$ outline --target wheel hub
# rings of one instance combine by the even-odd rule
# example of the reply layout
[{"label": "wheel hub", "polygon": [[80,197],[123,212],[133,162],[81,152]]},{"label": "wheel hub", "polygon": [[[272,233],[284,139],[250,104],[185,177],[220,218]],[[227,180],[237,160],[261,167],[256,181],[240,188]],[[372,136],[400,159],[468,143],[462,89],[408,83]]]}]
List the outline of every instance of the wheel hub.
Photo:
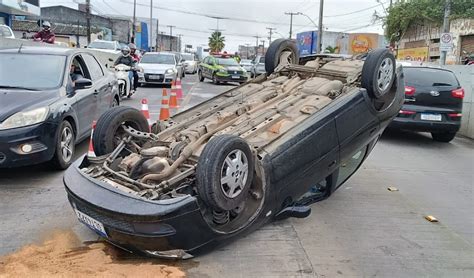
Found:
[{"label": "wheel hub", "polygon": [[389,89],[393,76],[393,63],[391,59],[389,58],[385,58],[380,65],[377,76],[377,85],[379,89],[383,92],[384,92]]},{"label": "wheel hub", "polygon": [[244,152],[240,150],[234,150],[228,154],[224,161],[221,172],[221,189],[224,195],[229,198],[234,198],[240,195],[247,181],[248,173],[248,160]]}]

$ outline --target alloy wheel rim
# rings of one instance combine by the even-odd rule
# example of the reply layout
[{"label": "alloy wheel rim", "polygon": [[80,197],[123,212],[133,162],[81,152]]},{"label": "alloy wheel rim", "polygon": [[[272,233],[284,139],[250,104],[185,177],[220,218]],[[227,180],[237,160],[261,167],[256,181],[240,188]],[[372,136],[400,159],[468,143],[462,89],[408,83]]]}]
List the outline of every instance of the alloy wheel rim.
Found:
[{"label": "alloy wheel rim", "polygon": [[221,189],[224,195],[229,198],[234,198],[241,194],[247,182],[249,169],[248,165],[248,161],[247,157],[243,151],[239,150],[234,150],[227,155],[222,166],[221,173]]},{"label": "alloy wheel rim", "polygon": [[69,127],[65,127],[61,132],[60,149],[62,157],[65,162],[69,162],[72,158],[74,150],[74,144],[73,140],[74,136],[73,137],[73,132]]},{"label": "alloy wheel rim", "polygon": [[385,58],[380,65],[377,75],[377,86],[381,92],[386,92],[390,85],[393,77],[393,64],[392,59],[389,58]]}]

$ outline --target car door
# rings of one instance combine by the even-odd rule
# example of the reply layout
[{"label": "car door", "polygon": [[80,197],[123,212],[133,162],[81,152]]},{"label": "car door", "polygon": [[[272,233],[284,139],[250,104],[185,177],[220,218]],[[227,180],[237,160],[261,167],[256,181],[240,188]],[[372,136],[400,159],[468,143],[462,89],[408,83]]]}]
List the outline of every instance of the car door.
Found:
[{"label": "car door", "polygon": [[339,145],[335,117],[339,111],[332,109],[326,109],[313,115],[297,126],[281,138],[278,149],[272,154],[270,158],[272,169],[270,182],[277,192],[276,196],[278,204],[287,205],[308,191],[311,186],[316,184],[321,181],[335,171],[339,162]]},{"label": "car door", "polygon": [[88,53],[82,54],[82,58],[83,57],[90,74],[91,79],[93,83],[94,92],[93,93],[97,99],[96,106],[97,104],[97,118],[110,108],[112,103],[113,98],[112,93],[112,85],[110,80],[106,77],[102,68],[98,62],[95,57]]},{"label": "car door", "polygon": [[[92,121],[97,119],[97,103],[98,99],[94,92],[94,86],[91,87],[74,91],[74,101],[73,108],[77,116],[78,124],[77,131],[78,129],[78,138],[84,138],[90,130]],[[80,74],[84,78],[91,79],[89,72],[83,59],[81,55],[75,55],[71,60],[69,67],[70,68],[73,63],[77,65],[75,74]],[[72,81],[69,77],[69,81],[72,85]]]},{"label": "car door", "polygon": [[208,65],[210,57],[208,57],[204,58],[204,59],[200,65],[201,69],[201,72],[204,77],[208,77],[208,69],[209,65]]},{"label": "car door", "polygon": [[358,150],[369,143],[380,132],[380,122],[372,103],[365,89],[354,89],[358,92],[349,93],[340,99],[341,103],[340,112],[336,114],[335,120],[337,128],[337,132],[340,145],[340,156],[341,160],[346,159],[352,155]]}]

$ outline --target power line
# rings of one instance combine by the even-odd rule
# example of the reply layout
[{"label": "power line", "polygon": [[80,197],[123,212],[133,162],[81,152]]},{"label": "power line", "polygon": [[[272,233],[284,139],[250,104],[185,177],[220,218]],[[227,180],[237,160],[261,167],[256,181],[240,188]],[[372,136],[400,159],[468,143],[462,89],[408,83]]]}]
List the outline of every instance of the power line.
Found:
[{"label": "power line", "polygon": [[379,3],[379,4],[366,8],[359,10],[348,13],[343,14],[329,15],[323,17],[337,17],[349,15],[365,11],[379,6],[385,4],[383,3]]}]

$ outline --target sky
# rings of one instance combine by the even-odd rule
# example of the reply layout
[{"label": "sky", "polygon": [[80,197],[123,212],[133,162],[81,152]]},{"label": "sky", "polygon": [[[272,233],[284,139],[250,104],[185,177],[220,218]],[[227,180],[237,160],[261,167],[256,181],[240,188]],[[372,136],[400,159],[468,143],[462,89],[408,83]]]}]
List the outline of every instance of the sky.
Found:
[{"label": "sky", "polygon": [[[284,12],[299,12],[305,15],[293,15],[293,37],[299,32],[315,30],[319,15],[319,0],[201,0],[153,0],[153,19],[159,18],[159,31],[169,35],[169,29],[166,25],[174,25],[173,35],[182,34],[183,44],[190,44],[194,47],[207,45],[208,38],[213,29],[217,28],[222,31],[226,44],[225,51],[237,51],[239,45],[249,44],[253,46],[257,43],[255,36],[260,36],[259,45],[265,40],[265,45],[268,45],[268,27],[275,28],[272,39],[289,36],[290,24],[290,16]],[[324,0],[323,29],[330,31],[359,32],[367,32],[383,34],[383,30],[381,22],[372,23],[372,15],[376,13],[381,16],[385,15],[384,8],[388,7],[389,0]],[[93,13],[101,15],[133,15],[133,0],[91,0]],[[61,5],[76,8],[78,3],[85,0],[41,0],[41,6],[48,6]],[[150,0],[137,0],[137,17],[150,18]],[[217,20],[211,16],[220,17],[224,19]],[[313,20],[314,24],[308,18]]]}]

